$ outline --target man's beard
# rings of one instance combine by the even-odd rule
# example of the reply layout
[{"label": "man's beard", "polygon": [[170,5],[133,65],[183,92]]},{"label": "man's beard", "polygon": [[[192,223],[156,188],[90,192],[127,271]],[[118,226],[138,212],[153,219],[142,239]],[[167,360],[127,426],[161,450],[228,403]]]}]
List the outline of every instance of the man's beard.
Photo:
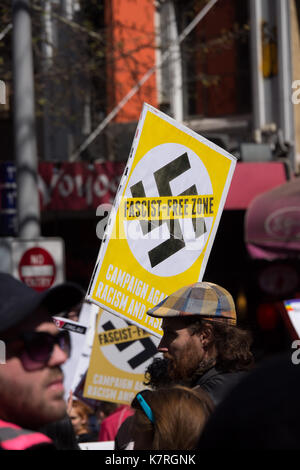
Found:
[{"label": "man's beard", "polygon": [[178,383],[186,385],[191,385],[197,377],[201,376],[206,371],[212,367],[215,363],[215,359],[206,359],[200,356],[200,354],[198,353],[189,346],[183,350],[178,359],[175,359],[167,353],[163,356],[168,360],[168,373],[169,377],[172,382]]},{"label": "man's beard", "polygon": [[19,383],[15,384],[13,376],[3,381],[0,374],[0,386],[1,418],[25,428],[36,430],[48,423],[60,420],[66,415],[66,405],[61,391],[51,392],[51,399],[44,395],[46,387],[52,382],[62,377],[61,367],[57,367],[49,368],[48,374],[43,379],[39,379],[39,386],[36,388],[32,386],[34,378],[32,383],[28,382],[23,386]]}]

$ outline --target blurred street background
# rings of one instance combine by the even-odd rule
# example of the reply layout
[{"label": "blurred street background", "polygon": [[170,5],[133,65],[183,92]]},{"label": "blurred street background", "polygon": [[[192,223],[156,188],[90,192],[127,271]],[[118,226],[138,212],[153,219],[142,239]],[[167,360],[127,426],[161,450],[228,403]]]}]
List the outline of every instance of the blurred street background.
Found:
[{"label": "blurred street background", "polygon": [[[59,238],[63,245],[63,276],[87,289],[91,277],[101,242],[96,233],[97,225],[105,213],[96,213],[98,206],[113,202],[128,156],[143,103],[149,103],[238,157],[238,162],[204,278],[227,288],[234,295],[241,324],[252,328],[257,357],[290,348],[290,340],[282,311],[282,300],[300,297],[300,182],[299,178],[300,158],[300,0],[294,0],[21,0],[2,0],[0,8],[0,183],[1,191],[0,260],[1,270],[22,272],[13,263],[29,263],[26,259],[14,258],[13,242],[20,239]],[[42,273],[50,272],[51,259]]]}]

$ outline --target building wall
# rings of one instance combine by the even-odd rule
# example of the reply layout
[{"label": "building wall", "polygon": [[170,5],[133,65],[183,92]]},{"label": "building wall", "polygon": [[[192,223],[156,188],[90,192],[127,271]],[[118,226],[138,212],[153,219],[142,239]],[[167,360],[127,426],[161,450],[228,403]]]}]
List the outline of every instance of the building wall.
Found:
[{"label": "building wall", "polygon": [[[204,85],[199,80],[197,83],[197,97],[196,114],[200,115],[213,116],[213,117],[233,114],[237,113],[237,104],[236,106],[237,95],[236,91],[237,85],[237,63],[236,44],[233,42],[225,48],[221,47],[215,48],[207,53],[205,51],[198,55],[197,66],[197,76],[202,73],[217,77],[217,86],[210,86],[204,95],[203,91]],[[222,30],[232,30],[235,19],[235,4],[231,1],[226,0],[215,6],[214,11],[215,15],[209,14],[200,24],[196,31],[197,38],[200,44],[203,39],[207,42],[215,40],[220,35]],[[204,96],[208,97],[205,104]]]},{"label": "building wall", "polygon": [[[107,71],[108,79],[107,89],[108,99],[108,112],[112,110],[131,89],[155,63],[155,39],[154,28],[155,8],[153,0],[106,0],[105,6],[106,10],[106,22],[108,33]],[[144,101],[157,107],[156,81],[154,73],[141,88],[130,100],[115,118],[115,122],[124,122],[137,121]]]},{"label": "building wall", "polygon": [[[250,36],[253,32],[250,27],[250,11],[248,2],[242,3],[238,0],[224,0],[216,5],[188,36],[182,44],[184,118],[185,122],[196,131],[211,139],[222,134],[222,140],[227,150],[239,153],[240,142],[252,141],[253,109],[258,96],[251,96],[251,63]],[[112,110],[143,76],[150,69],[156,64],[155,35],[155,5],[153,0],[107,0],[105,5],[106,9],[106,21],[108,36],[107,79],[108,112]],[[129,135],[123,124],[137,122],[144,101],[164,110],[163,103],[158,102],[156,77],[154,73],[117,115],[107,130],[109,160],[126,160],[128,156],[128,147],[131,142],[134,129]],[[277,111],[279,96],[278,71],[274,70],[271,74],[264,75],[264,96],[266,112],[266,125],[275,122],[281,128],[282,124]],[[196,0],[185,1],[176,0],[175,4],[179,34],[198,13],[200,7]],[[298,0],[289,0],[292,10],[293,57],[294,71],[293,80],[300,79],[299,50],[299,28],[295,5]],[[276,13],[275,2],[266,1],[262,14],[270,35],[267,44],[276,28]],[[300,106],[295,105],[294,110],[297,151],[300,155]],[[277,136],[275,129],[265,131],[263,142],[276,148]],[[204,82],[206,76],[209,80],[216,76],[216,81],[208,84]],[[245,157],[245,161],[251,160],[252,155]],[[128,144],[125,151],[124,141]]]}]

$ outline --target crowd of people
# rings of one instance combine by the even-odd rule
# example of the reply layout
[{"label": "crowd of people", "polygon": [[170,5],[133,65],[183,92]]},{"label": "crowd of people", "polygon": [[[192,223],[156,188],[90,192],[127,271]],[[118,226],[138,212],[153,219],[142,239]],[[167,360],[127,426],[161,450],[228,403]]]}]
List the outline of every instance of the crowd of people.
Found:
[{"label": "crowd of people", "polygon": [[145,389],[136,394],[131,406],[102,402],[95,413],[86,403],[72,397],[66,404],[64,397],[62,366],[70,354],[70,339],[67,331],[59,331],[51,317],[71,310],[82,301],[82,290],[72,283],[65,283],[43,292],[36,292],[8,274],[0,273],[0,337],[6,347],[6,362],[0,365],[0,450],[80,450],[80,443],[94,441],[115,441],[114,450],[176,450],[231,449],[234,444],[234,449],[300,449],[298,425],[300,370],[288,356],[274,357],[263,363],[255,364],[251,348],[251,335],[238,327],[235,305],[231,294],[220,286],[207,282],[200,282],[182,288],[148,311],[149,316],[162,318],[163,335],[158,347],[161,357],[155,358],[145,373]]}]

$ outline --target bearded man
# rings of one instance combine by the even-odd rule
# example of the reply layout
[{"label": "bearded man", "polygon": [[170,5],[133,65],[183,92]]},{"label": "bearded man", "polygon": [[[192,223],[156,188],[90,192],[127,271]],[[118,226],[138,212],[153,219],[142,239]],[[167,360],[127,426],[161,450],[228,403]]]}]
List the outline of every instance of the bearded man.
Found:
[{"label": "bearded man", "polygon": [[216,405],[220,402],[237,383],[246,375],[246,371],[253,366],[253,358],[250,348],[250,335],[236,326],[237,320],[234,302],[230,292],[215,284],[207,282],[200,282],[182,288],[168,297],[155,307],[147,312],[150,316],[163,318],[162,327],[164,333],[158,349],[168,361],[168,373],[171,380],[192,387],[200,386],[209,394]]}]

